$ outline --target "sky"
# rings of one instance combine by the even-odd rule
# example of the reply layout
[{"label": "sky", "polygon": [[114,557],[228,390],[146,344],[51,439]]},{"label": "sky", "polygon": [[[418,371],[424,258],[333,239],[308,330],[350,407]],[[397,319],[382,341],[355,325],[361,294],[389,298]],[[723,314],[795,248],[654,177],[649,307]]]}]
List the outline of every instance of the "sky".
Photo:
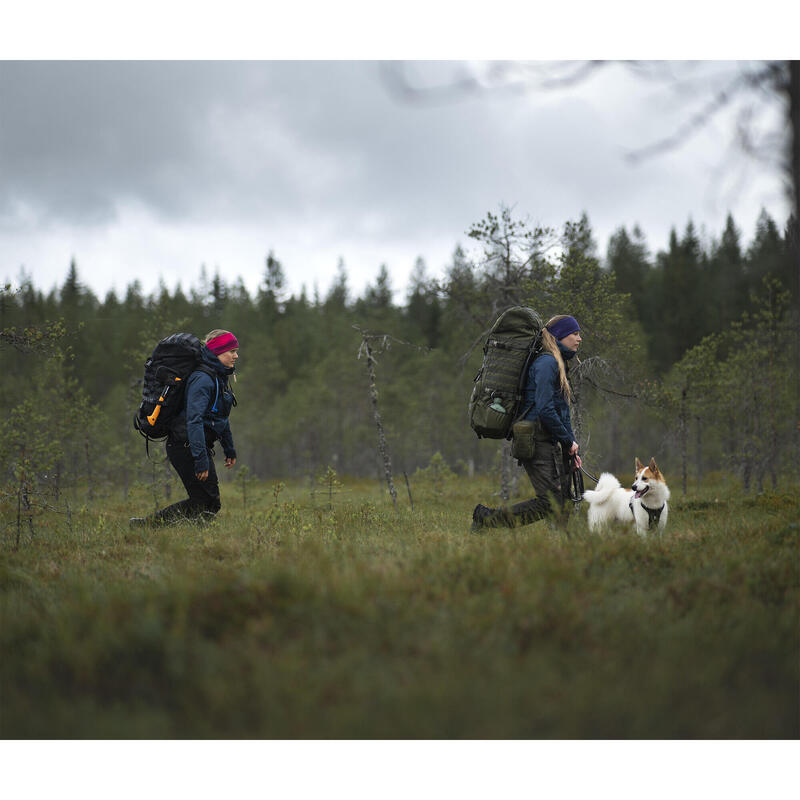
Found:
[{"label": "sky", "polygon": [[[260,285],[269,251],[282,263],[290,293],[327,294],[342,259],[352,297],[361,294],[386,264],[397,301],[401,303],[416,259],[422,257],[430,277],[442,276],[457,244],[470,251],[467,228],[504,203],[532,224],[558,227],[587,213],[602,257],[610,235],[621,226],[640,225],[652,253],[666,247],[671,227],[683,230],[690,218],[707,237],[719,236],[730,211],[748,243],[762,207],[782,226],[789,211],[780,169],[745,156],[734,142],[737,106],[720,114],[678,146],[633,164],[625,157],[679,130],[741,66],[731,61],[672,62],[645,69],[609,62],[568,87],[543,88],[543,77],[571,73],[577,65],[562,61],[392,60],[80,60],[0,61],[0,279],[17,282],[22,270],[44,291],[62,284],[74,257],[80,280],[101,298],[112,288],[121,293],[136,279],[147,294],[164,282],[172,291],[179,282],[185,291],[198,284],[202,268],[232,283],[240,277],[252,293]],[[758,126],[780,125],[779,106],[767,100],[758,107]],[[397,91],[400,84],[418,91]]]}]

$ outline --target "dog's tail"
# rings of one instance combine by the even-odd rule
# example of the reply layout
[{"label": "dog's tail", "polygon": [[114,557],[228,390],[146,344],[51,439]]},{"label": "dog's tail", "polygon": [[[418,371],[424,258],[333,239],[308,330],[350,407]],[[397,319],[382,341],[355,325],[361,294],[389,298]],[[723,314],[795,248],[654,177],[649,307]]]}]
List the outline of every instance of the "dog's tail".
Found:
[{"label": "dog's tail", "polygon": [[607,502],[615,490],[620,488],[620,484],[616,477],[610,473],[604,472],[600,476],[595,489],[585,491],[583,496],[585,500],[591,504],[596,503],[601,504]]}]

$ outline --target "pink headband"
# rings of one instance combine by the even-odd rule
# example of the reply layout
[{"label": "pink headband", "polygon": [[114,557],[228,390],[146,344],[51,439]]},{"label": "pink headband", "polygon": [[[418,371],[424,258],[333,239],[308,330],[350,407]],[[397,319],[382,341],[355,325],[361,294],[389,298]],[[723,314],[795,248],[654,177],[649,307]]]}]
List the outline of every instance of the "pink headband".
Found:
[{"label": "pink headband", "polygon": [[219,355],[225,352],[239,348],[239,344],[237,338],[231,333],[224,333],[209,340],[206,345],[210,351],[216,355]]}]

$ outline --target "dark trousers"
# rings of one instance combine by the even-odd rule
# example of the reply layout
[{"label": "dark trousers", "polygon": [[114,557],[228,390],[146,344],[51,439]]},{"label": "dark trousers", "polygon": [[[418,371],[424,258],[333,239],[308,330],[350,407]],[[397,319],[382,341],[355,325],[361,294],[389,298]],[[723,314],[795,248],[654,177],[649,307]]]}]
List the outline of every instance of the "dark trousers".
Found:
[{"label": "dark trousers", "polygon": [[513,517],[508,521],[513,525],[523,525],[531,523],[550,515],[556,515],[560,520],[564,515],[564,508],[569,495],[570,466],[569,455],[558,442],[552,442],[540,429],[536,431],[534,456],[530,459],[521,459],[520,463],[526,471],[536,494],[535,498],[515,504],[508,510]]},{"label": "dark trousers", "polygon": [[213,458],[213,449],[208,448],[209,463],[208,478],[204,481],[197,480],[194,462],[188,443],[180,442],[173,443],[168,441],[166,447],[167,457],[181,479],[188,494],[188,498],[173,504],[153,514],[150,518],[153,523],[163,525],[183,520],[194,521],[211,520],[221,507],[220,495],[218,478]]}]

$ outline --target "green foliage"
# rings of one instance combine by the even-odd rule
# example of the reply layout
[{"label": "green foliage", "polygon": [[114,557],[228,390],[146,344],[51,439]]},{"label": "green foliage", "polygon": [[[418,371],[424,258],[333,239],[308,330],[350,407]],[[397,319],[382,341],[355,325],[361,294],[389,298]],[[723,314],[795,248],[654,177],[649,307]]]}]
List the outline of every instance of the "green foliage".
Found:
[{"label": "green foliage", "polygon": [[432,457],[427,467],[417,469],[413,476],[415,485],[420,485],[435,498],[442,498],[447,488],[456,476],[443,457],[441,453],[437,451]]},{"label": "green foliage", "polygon": [[[490,471],[496,447],[474,437],[467,424],[465,410],[485,333],[501,309],[513,303],[531,305],[544,317],[567,312],[578,317],[585,336],[578,359],[572,362],[575,425],[585,457],[597,468],[618,468],[642,447],[659,456],[659,462],[687,464],[687,478],[699,476],[714,461],[752,475],[752,485],[760,486],[764,445],[774,434],[770,423],[755,429],[752,409],[762,404],[781,422],[798,417],[787,398],[798,377],[792,357],[796,331],[796,299],[791,295],[778,324],[785,346],[763,351],[773,392],[754,390],[744,406],[736,391],[752,352],[734,344],[737,319],[744,337],[761,325],[752,295],[766,275],[794,293],[786,237],[765,213],[759,219],[753,241],[747,244],[731,217],[718,239],[702,237],[688,224],[682,237],[674,232],[665,251],[650,255],[641,230],[615,233],[602,264],[587,215],[565,223],[560,232],[536,227],[503,207],[468,228],[470,251],[457,247],[440,280],[431,279],[421,258],[416,261],[404,307],[394,304],[390,271],[383,265],[361,297],[353,297],[342,261],[330,286],[289,296],[281,261],[270,251],[259,290],[252,298],[240,279],[232,284],[202,269],[198,286],[170,291],[164,284],[147,297],[138,282],[99,301],[83,284],[74,260],[60,289],[45,296],[23,272],[16,290],[0,293],[0,341],[6,379],[0,385],[0,399],[8,410],[28,396],[48,417],[48,430],[64,449],[53,491],[67,491],[73,502],[84,502],[88,495],[145,482],[164,495],[170,486],[143,456],[142,442],[131,427],[144,361],[162,336],[183,328],[202,336],[216,326],[235,331],[242,345],[235,388],[239,403],[231,418],[238,454],[256,478],[312,476],[331,463],[341,475],[374,475],[379,470],[367,375],[356,355],[360,341],[355,325],[416,345],[391,347],[378,355],[377,382],[383,424],[395,468],[412,475],[438,452],[448,464],[462,463],[479,474]],[[777,465],[796,452],[796,433],[777,426]],[[688,353],[710,335],[719,337],[714,356]],[[93,424],[87,428],[68,416],[68,406],[91,410]],[[735,351],[742,360],[723,369],[699,367],[699,362],[724,362]],[[59,368],[45,378],[40,368],[47,355],[58,356]],[[690,359],[665,383],[662,378],[686,356]],[[682,380],[688,389],[683,405],[678,387]],[[721,397],[724,386],[731,386],[729,405]]]},{"label": "green foliage", "polygon": [[318,477],[318,482],[324,489],[328,497],[328,508],[333,509],[333,494],[342,489],[342,484],[338,477],[337,473],[329,464],[326,471]]},{"label": "green foliage", "polygon": [[251,471],[247,465],[239,465],[236,469],[236,483],[238,484],[242,497],[242,505],[244,509],[247,509],[248,496],[247,492],[248,486],[251,482]]},{"label": "green foliage", "polygon": [[677,411],[683,434],[690,418],[712,422],[715,428],[722,432],[724,448],[718,459],[741,476],[746,490],[754,479],[759,490],[763,490],[765,476],[770,475],[773,486],[777,485],[779,469],[789,466],[790,450],[785,445],[796,433],[798,351],[795,321],[788,314],[789,294],[776,279],[764,279],[761,296],[753,314],[748,314],[724,332],[706,337],[701,343],[687,352],[673,370],[663,390],[664,404],[669,417]]},{"label": "green foliage", "polygon": [[[40,353],[51,356],[58,352],[63,339],[67,332],[63,319],[53,321],[44,319],[38,324],[19,327],[13,324],[7,327],[3,324],[0,328],[0,350],[9,347],[23,353]],[[4,324],[7,318],[13,316],[19,295],[23,294],[23,303],[26,299],[27,292],[23,293],[23,288],[14,291],[9,283],[0,288],[0,318]]]}]

